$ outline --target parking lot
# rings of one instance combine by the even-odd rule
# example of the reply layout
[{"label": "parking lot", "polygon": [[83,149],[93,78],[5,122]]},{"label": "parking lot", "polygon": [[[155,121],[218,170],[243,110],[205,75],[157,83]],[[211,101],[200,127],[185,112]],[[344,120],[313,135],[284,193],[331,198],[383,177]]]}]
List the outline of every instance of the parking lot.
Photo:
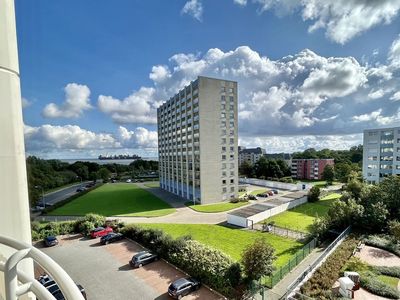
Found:
[{"label": "parking lot", "polygon": [[[144,249],[141,246],[129,240],[124,240],[104,246],[100,245],[99,239],[91,239],[83,238],[79,235],[72,235],[74,236],[59,238],[60,242],[58,246],[40,249],[52,258],[65,269],[75,282],[79,283],[85,288],[88,299],[104,300],[117,299],[126,300],[133,299],[172,299],[167,295],[167,290],[170,283],[181,277],[186,277],[183,273],[177,270],[172,266],[162,260],[146,265],[138,269],[131,269],[129,262],[133,255]],[[183,299],[222,299],[218,295],[203,286],[197,291],[187,296]],[[37,269],[36,275],[40,274],[40,269]]]}]

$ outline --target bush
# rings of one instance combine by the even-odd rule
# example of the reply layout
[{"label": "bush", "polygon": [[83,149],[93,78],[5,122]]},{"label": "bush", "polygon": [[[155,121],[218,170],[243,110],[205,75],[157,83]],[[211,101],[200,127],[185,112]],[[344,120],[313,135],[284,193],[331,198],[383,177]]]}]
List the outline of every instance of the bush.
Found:
[{"label": "bush", "polygon": [[239,203],[240,200],[237,198],[232,198],[231,200],[230,198],[230,203]]},{"label": "bush", "polygon": [[373,272],[388,276],[399,278],[400,278],[400,267],[394,266],[395,267],[379,266],[373,266],[372,268]]},{"label": "bush", "polygon": [[122,229],[125,236],[134,240],[160,255],[160,256],[188,273],[192,276],[197,278],[204,283],[225,294],[231,295],[232,291],[241,280],[241,272],[240,265],[234,262],[231,258],[220,251],[204,245],[196,241],[192,240],[190,236],[186,236],[174,239],[169,235],[157,229],[148,229],[135,225],[129,225]]},{"label": "bush", "polygon": [[308,202],[315,202],[319,201],[320,193],[320,188],[318,186],[314,186],[309,190],[308,195]]},{"label": "bush", "polygon": [[84,221],[79,224],[79,232],[80,232],[84,235],[88,236],[92,230],[96,228],[95,224],[92,222],[88,221]]},{"label": "bush", "polygon": [[352,236],[349,236],[338,247],[326,260],[315,272],[312,276],[301,288],[301,293],[310,297],[322,300],[331,299],[323,292],[330,290],[335,281],[340,277],[343,267],[351,256],[358,243],[358,239]]},{"label": "bush", "polygon": [[360,283],[361,287],[374,294],[380,296],[392,299],[397,299],[399,298],[399,294],[397,290],[382,282],[377,279],[376,278],[374,273],[370,273],[366,272],[368,273],[362,273]]},{"label": "bush", "polygon": [[395,241],[393,237],[386,235],[371,235],[364,239],[364,243],[367,245],[375,247],[386,250],[400,257],[400,245]]}]

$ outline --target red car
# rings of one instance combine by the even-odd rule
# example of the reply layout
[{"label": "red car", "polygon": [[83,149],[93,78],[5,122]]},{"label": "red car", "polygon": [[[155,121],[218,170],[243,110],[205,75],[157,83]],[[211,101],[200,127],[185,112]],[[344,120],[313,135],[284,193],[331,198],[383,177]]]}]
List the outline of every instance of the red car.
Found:
[{"label": "red car", "polygon": [[93,230],[92,230],[90,234],[92,238],[95,238],[104,236],[114,231],[113,230],[111,227],[98,227]]},{"label": "red car", "polygon": [[268,191],[268,195],[270,196],[274,196],[274,192],[272,191]]}]

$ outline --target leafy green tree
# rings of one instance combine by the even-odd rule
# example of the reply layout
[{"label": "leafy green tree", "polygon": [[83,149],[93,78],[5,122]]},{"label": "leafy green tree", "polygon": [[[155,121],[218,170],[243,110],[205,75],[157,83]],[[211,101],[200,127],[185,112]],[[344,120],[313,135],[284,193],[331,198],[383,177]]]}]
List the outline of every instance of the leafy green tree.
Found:
[{"label": "leafy green tree", "polygon": [[330,220],[330,224],[336,227],[341,228],[348,227],[346,226],[357,224],[362,217],[364,212],[364,207],[360,204],[359,204],[353,199],[349,199],[347,202],[339,200],[338,201],[334,201],[328,211],[327,216]]},{"label": "leafy green tree", "polygon": [[333,166],[329,165],[326,165],[324,169],[322,174],[322,178],[327,181],[328,184],[332,184],[333,181],[335,176],[334,170]]},{"label": "leafy green tree", "polygon": [[378,185],[380,190],[382,191],[381,198],[382,196],[382,202],[387,206],[390,215],[392,219],[400,219],[400,176],[389,176]]},{"label": "leafy green tree", "polygon": [[244,161],[239,167],[239,171],[241,175],[243,175],[247,177],[252,177],[253,171],[253,167],[248,161]]},{"label": "leafy green tree", "polygon": [[273,263],[276,258],[274,248],[267,243],[264,239],[257,239],[254,243],[247,246],[244,250],[242,254],[242,263],[244,272],[248,279],[253,280],[259,280],[261,277],[270,275],[274,270]]},{"label": "leafy green tree", "polygon": [[356,179],[352,178],[348,183],[345,188],[345,190],[349,192],[353,198],[357,200],[360,199],[362,190],[363,190],[363,183]]},{"label": "leafy green tree", "polygon": [[315,202],[319,201],[320,193],[320,188],[318,186],[314,186],[309,190],[308,195],[308,202]]},{"label": "leafy green tree", "polygon": [[347,183],[349,178],[349,176],[352,170],[352,166],[350,164],[344,163],[336,163],[335,166],[335,176],[337,180],[343,183]]},{"label": "leafy green tree", "polygon": [[104,183],[105,182],[108,182],[109,179],[111,174],[110,172],[107,168],[103,167],[99,169],[98,174],[98,178],[102,179]]}]

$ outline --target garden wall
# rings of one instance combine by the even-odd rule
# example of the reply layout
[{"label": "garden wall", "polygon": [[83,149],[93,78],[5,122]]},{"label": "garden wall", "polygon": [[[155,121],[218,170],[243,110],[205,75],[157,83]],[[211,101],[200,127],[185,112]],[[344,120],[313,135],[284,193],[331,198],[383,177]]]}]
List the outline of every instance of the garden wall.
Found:
[{"label": "garden wall", "polygon": [[311,189],[312,185],[305,183],[299,183],[295,184],[291,183],[286,183],[275,181],[265,180],[254,178],[239,178],[239,183],[244,184],[249,184],[267,187],[270,188],[274,188],[293,191],[298,190],[303,190],[303,184],[305,190]]}]

